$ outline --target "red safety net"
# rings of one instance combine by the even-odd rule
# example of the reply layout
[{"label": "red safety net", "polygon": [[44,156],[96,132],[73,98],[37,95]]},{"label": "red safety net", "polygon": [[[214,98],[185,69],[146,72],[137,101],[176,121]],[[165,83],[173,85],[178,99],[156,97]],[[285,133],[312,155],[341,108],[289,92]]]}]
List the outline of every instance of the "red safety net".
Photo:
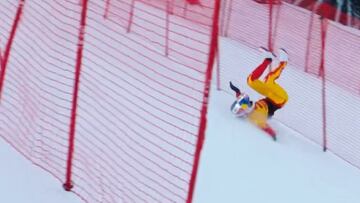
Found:
[{"label": "red safety net", "polygon": [[[7,62],[2,62],[3,85],[0,112],[0,135],[35,164],[45,169],[65,184],[65,189],[73,191],[87,202],[191,202],[193,193],[197,169],[206,126],[206,113],[211,72],[215,57],[218,20],[220,1],[216,0],[191,1],[179,0],[75,0],[41,1],[33,0],[19,1],[5,0],[0,2],[0,22],[1,56],[10,58]],[[9,53],[3,52],[9,43]],[[12,35],[13,43],[8,42]]]},{"label": "red safety net", "polygon": [[[77,25],[79,19],[69,17],[64,21],[57,21],[54,15],[69,16],[73,14],[71,10],[58,13],[60,11],[51,9],[50,5],[42,4],[37,1],[27,1],[21,16],[15,18],[24,1],[9,1],[0,2],[1,54],[3,59],[8,58],[5,71],[5,60],[2,60],[1,75],[3,75],[0,112],[1,124],[1,131],[0,135],[26,157],[53,174],[59,180],[63,180],[66,164],[67,144],[71,97],[75,61],[74,57],[76,48],[77,26],[70,27],[70,24]],[[48,23],[49,19],[55,23]]]},{"label": "red safety net", "polygon": [[[329,16],[334,9],[325,9],[319,5],[314,5],[313,9],[308,10],[288,3],[274,4],[264,3],[260,4],[252,0],[227,0],[222,2],[221,27],[222,39],[220,43],[220,62],[218,78],[218,88],[228,91],[228,84],[229,80],[241,83],[241,88],[252,95],[253,90],[249,89],[246,84],[246,77],[262,60],[256,49],[261,46],[265,46],[277,53],[278,48],[285,48],[289,54],[290,61],[289,66],[284,72],[278,81],[287,91],[289,95],[289,101],[285,107],[277,112],[274,118],[308,138],[328,149],[355,166],[360,167],[360,139],[358,135],[360,131],[360,121],[358,115],[360,111],[360,98],[359,94],[360,86],[360,70],[358,66],[357,59],[360,54],[360,31],[340,24],[326,18],[322,18],[319,14]],[[251,96],[258,98],[257,93]],[[230,50],[240,50],[238,53]]]}]

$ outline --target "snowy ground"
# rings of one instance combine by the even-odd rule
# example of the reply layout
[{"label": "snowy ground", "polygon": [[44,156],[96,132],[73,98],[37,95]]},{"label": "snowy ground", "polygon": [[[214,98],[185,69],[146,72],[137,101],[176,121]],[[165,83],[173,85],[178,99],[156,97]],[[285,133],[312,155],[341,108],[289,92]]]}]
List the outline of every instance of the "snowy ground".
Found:
[{"label": "snowy ground", "polygon": [[54,178],[46,172],[32,164],[2,139],[0,139],[0,160],[1,164],[0,171],[0,179],[2,184],[0,184],[0,202],[3,203],[81,203],[80,199],[72,193],[64,192],[58,180]]},{"label": "snowy ground", "polygon": [[212,91],[212,97],[209,110],[209,120],[205,145],[202,154],[195,199],[194,203],[216,203],[220,202],[233,203],[245,202],[250,203],[310,203],[314,202],[339,203],[356,203],[360,201],[360,171],[329,153],[322,152],[321,147],[314,145],[278,123],[273,123],[278,132],[278,142],[274,142],[264,134],[245,121],[233,118],[228,109],[233,97],[222,92]]},{"label": "snowy ground", "polygon": [[[278,142],[274,142],[261,132],[245,121],[233,118],[227,109],[233,98],[224,92],[212,91],[209,112],[209,120],[205,145],[203,150],[194,201],[196,203],[236,203],[240,202],[253,203],[295,203],[299,202],[356,203],[360,201],[360,171],[329,153],[323,153],[320,148],[303,139],[279,124],[275,123],[279,136]],[[0,160],[2,164],[0,171],[2,183],[0,187],[0,202],[13,203],[78,203],[82,201],[71,193],[64,192],[59,182],[47,173],[38,168],[25,159],[2,140],[0,140]]]}]

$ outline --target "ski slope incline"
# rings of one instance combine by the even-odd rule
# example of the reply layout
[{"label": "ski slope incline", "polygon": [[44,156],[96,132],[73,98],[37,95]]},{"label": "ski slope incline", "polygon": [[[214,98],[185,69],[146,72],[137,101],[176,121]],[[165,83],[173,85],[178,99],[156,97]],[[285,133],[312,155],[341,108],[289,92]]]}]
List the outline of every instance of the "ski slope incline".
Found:
[{"label": "ski slope incline", "polygon": [[[208,118],[207,135],[202,153],[195,198],[195,203],[238,203],[242,202],[251,203],[305,203],[323,203],[355,203],[359,202],[360,196],[359,190],[360,186],[360,171],[329,152],[324,153],[320,146],[298,134],[276,120],[277,114],[270,123],[277,132],[279,141],[275,142],[264,133],[246,121],[234,117],[229,110],[230,106],[234,99],[233,95],[223,91],[217,91],[215,87],[215,77],[211,94]],[[226,57],[240,56],[237,60],[252,59],[238,63],[242,64],[239,68],[251,68],[255,65],[254,61],[261,60],[257,51],[236,44],[225,39],[221,39],[221,50],[228,54],[222,55],[223,63],[229,62]],[[238,75],[232,75],[234,82],[246,86],[246,71]],[[245,89],[254,98],[258,97],[252,90]],[[284,78],[294,69],[284,70]],[[244,63],[248,63],[248,67],[244,67]],[[235,59],[235,63],[226,65],[236,65]],[[290,105],[283,108],[291,108]]]}]

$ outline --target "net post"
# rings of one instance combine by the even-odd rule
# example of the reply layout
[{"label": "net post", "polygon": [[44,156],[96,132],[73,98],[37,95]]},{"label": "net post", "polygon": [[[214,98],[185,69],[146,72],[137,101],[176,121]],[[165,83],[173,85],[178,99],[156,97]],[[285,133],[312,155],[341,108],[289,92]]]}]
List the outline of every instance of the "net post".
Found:
[{"label": "net post", "polygon": [[104,19],[107,19],[108,17],[108,15],[110,7],[110,0],[106,0],[105,7],[104,15]]},{"label": "net post", "polygon": [[216,0],[214,4],[214,10],[211,39],[210,44],[210,48],[208,61],[204,88],[202,105],[200,121],[198,135],[195,152],[191,176],[189,184],[189,190],[186,203],[190,203],[192,202],[195,186],[201,152],[205,138],[205,133],[207,121],[207,112],[208,104],[210,89],[212,74],[214,64],[216,55],[216,51],[218,46],[219,22],[220,10],[220,0]]},{"label": "net post", "polygon": [[[0,47],[0,71],[3,69],[2,64],[2,54],[1,45]],[[0,45],[1,43],[1,38],[0,40]]]},{"label": "net post", "polygon": [[[224,36],[227,37],[228,37],[229,33],[229,28],[232,17],[232,12],[233,14],[232,8],[233,4],[233,0],[229,0],[229,2],[228,9],[226,13],[228,13],[227,16],[225,23],[227,23],[224,26]],[[225,8],[224,9],[225,11]]]},{"label": "net post", "polygon": [[216,54],[216,70],[217,82],[216,80],[217,86],[217,90],[219,91],[221,90],[221,86],[220,81],[221,83],[220,72],[220,57],[219,48],[217,45]]},{"label": "net post", "polygon": [[183,15],[184,18],[187,19],[187,9],[188,5],[187,1],[184,1]]},{"label": "net post", "polygon": [[127,32],[128,34],[131,30],[131,28],[133,20],[134,11],[135,7],[134,9],[135,5],[135,0],[132,0],[131,2],[131,6],[129,14],[129,18],[128,23]]},{"label": "net post", "polygon": [[311,39],[311,34],[313,33],[314,19],[315,19],[314,16],[316,5],[317,4],[313,4],[312,7],[311,11],[309,24],[308,29],[307,43],[306,47],[305,62],[305,68],[304,70],[307,74],[309,71],[309,67],[310,53]]},{"label": "net post", "polygon": [[165,25],[166,23],[165,28],[165,55],[168,56],[169,54],[169,35],[170,19],[170,13],[172,13],[172,6],[169,0],[168,0],[166,6],[166,17],[165,22],[166,20]]},{"label": "net post", "polygon": [[273,51],[272,40],[272,32],[273,16],[273,1],[275,0],[269,0],[269,17],[268,34],[268,50],[272,52]]},{"label": "net post", "polygon": [[224,35],[224,31],[225,27],[224,28],[225,22],[225,9],[227,4],[227,0],[223,0],[221,5],[220,20],[220,25],[219,32],[222,37]]},{"label": "net post", "polygon": [[326,112],[327,108],[326,103],[326,80],[325,61],[325,55],[326,41],[327,27],[328,23],[327,19],[322,17],[321,20],[321,57],[320,70],[319,72],[321,77],[322,83],[322,114],[323,124],[322,128],[323,140],[323,152],[327,151],[327,116]]},{"label": "net post", "polygon": [[25,5],[25,0],[20,0],[13,24],[10,33],[10,35],[5,48],[4,53],[1,58],[1,62],[0,79],[0,101],[2,97],[4,83],[6,74],[6,70],[9,57],[10,57],[10,53],[11,49],[16,33],[23,11],[24,3]]},{"label": "net post", "polygon": [[79,87],[82,62],[83,50],[86,22],[87,12],[88,0],[82,0],[82,7],[80,24],[79,28],[78,41],[75,71],[75,78],[74,83],[72,103],[71,114],[69,134],[69,137],[68,144],[69,142],[67,158],[66,175],[66,179],[63,186],[66,191],[70,191],[73,187],[72,178],[72,167],[74,150],[75,134],[76,121],[77,107]]}]

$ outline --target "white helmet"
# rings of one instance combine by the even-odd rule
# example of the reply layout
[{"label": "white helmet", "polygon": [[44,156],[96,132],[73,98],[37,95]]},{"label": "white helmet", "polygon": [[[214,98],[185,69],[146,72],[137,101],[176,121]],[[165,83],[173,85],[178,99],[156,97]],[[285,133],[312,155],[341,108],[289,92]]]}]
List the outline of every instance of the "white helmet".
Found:
[{"label": "white helmet", "polygon": [[237,97],[237,98],[233,103],[230,108],[232,113],[238,117],[243,117],[247,115],[252,109],[252,102],[247,94],[241,94],[241,95]]}]

